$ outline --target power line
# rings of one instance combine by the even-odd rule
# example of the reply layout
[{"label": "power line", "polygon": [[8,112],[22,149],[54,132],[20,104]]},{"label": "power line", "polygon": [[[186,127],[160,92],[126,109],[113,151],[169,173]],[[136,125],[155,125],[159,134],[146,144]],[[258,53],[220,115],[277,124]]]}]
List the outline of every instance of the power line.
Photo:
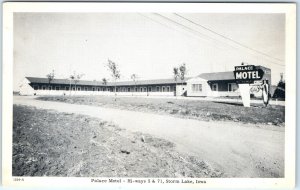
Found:
[{"label": "power line", "polygon": [[[153,13],[153,14],[158,16],[170,22],[174,23],[182,28],[183,28],[188,31],[194,33],[196,36],[201,38],[202,40],[204,36],[204,39],[209,40],[213,40],[215,42],[219,42],[217,43],[224,46],[225,45],[226,45],[236,50],[240,50],[238,48],[231,45],[225,42],[212,38],[212,37],[202,33],[189,27],[171,19],[158,13]],[[174,31],[174,28],[167,26],[167,25],[157,21],[149,17],[142,14],[139,14],[142,16],[147,18],[168,28],[172,28]],[[280,64],[279,64],[270,60],[267,61],[281,66],[285,66]],[[220,48],[215,43],[214,45],[215,47]],[[199,35],[200,33],[201,37]],[[232,56],[231,54],[230,56]]]},{"label": "power line", "polygon": [[[193,33],[197,33],[198,35],[196,36],[199,36],[200,33],[201,36],[205,36],[210,39],[214,41],[219,43],[219,44],[224,46],[224,44],[225,44],[230,47],[236,50],[240,50],[238,48],[233,46],[229,44],[213,38],[212,37],[202,33],[189,27],[184,25],[169,18],[158,13],[154,13],[154,14],[159,16],[170,22],[175,23],[175,24],[180,26],[193,32]],[[278,64],[279,63],[273,62],[274,64]],[[271,62],[273,61],[268,61]],[[282,64],[281,66],[283,66]]]},{"label": "power line", "polygon": [[[204,26],[189,19],[176,13],[174,13],[175,15],[192,23],[202,28],[211,32],[228,40],[245,48],[260,54],[268,57],[279,61],[282,62],[284,61],[281,59],[276,58],[262,52],[250,47],[243,44],[222,34],[219,33],[209,28]],[[277,64],[280,65],[282,64]],[[284,66],[283,64],[282,66]]]},{"label": "power line", "polygon": [[[179,23],[169,18],[164,16],[157,13],[154,14],[161,16],[159,17],[163,17],[163,18],[168,20],[169,21],[177,24],[178,25],[184,26],[183,27],[193,31],[195,31],[200,34],[206,36],[211,39],[219,42],[221,41],[215,39],[200,32],[196,30],[194,30],[189,27]],[[269,60],[268,60],[268,62],[281,66],[286,66],[282,64],[280,64],[279,63]],[[223,43],[231,47],[232,48],[237,49],[237,48],[232,46],[227,43],[223,42],[220,43],[223,45],[222,43]]]},{"label": "power line", "polygon": [[[140,13],[138,13],[142,16],[148,19],[150,19],[150,20],[159,24],[170,29],[175,30],[186,35],[189,34],[191,33],[185,33],[176,29],[177,28],[171,27],[169,26],[156,20],[144,15]],[[205,39],[206,38],[200,37],[202,36],[196,35],[200,32],[196,31],[192,31],[194,35],[200,38],[201,38],[201,40]],[[217,46],[216,44],[211,44],[217,48],[222,49],[222,48]],[[180,26],[182,27],[189,28],[187,27],[186,27],[183,25]],[[163,17],[165,16],[159,15],[157,16]],[[207,38],[206,39],[207,41],[210,41]],[[181,24],[177,23],[175,23],[179,25]],[[165,19],[168,19],[166,16]],[[208,35],[207,37],[210,38]],[[211,38],[211,39],[215,40],[212,38]],[[195,34],[196,32],[197,34]],[[203,33],[202,35],[204,35]],[[233,46],[232,48],[234,48]]]},{"label": "power line", "polygon": [[[191,32],[198,34],[198,36],[197,34],[198,38],[200,33],[201,35],[206,37],[206,39],[210,39],[214,41],[214,42],[218,42],[220,43],[219,41],[211,37],[200,32],[196,30],[192,29],[191,28],[184,25],[169,18],[157,13],[153,13],[167,20],[176,24],[180,26],[186,30],[187,29]],[[232,48],[236,49],[238,48],[236,48],[232,46],[231,46]],[[204,37],[199,37],[202,38]],[[221,45],[223,45],[222,43]]]}]

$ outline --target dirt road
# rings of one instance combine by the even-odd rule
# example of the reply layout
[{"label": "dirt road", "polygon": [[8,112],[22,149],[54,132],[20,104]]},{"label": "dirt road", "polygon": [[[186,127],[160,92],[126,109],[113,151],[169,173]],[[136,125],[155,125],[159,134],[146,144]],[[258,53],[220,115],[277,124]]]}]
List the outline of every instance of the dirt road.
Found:
[{"label": "dirt road", "polygon": [[147,133],[170,141],[176,144],[177,149],[181,152],[198,156],[216,168],[221,170],[229,177],[284,177],[284,128],[280,128],[275,126],[254,125],[231,122],[209,122],[186,119],[172,117],[170,116],[114,109],[82,105],[69,104],[57,102],[38,101],[31,97],[14,96],[14,104],[27,105],[45,109],[51,109],[63,112],[88,115],[94,117],[100,118],[107,121],[112,121],[117,124],[122,128],[135,132]]}]

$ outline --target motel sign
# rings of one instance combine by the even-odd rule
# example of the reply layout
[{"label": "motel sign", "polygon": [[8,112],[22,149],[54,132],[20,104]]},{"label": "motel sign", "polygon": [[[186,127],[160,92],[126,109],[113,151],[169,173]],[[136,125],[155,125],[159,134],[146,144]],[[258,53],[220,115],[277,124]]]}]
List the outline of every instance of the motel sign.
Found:
[{"label": "motel sign", "polygon": [[234,73],[235,79],[238,84],[253,84],[255,80],[260,80],[263,78],[264,72],[262,69],[258,69],[253,65],[247,65],[245,66],[235,66],[235,71],[233,71]]}]

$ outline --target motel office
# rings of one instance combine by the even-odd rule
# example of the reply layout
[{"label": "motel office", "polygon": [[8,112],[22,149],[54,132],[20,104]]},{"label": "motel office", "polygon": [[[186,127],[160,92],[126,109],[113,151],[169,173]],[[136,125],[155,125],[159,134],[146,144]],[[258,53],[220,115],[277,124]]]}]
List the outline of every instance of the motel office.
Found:
[{"label": "motel office", "polygon": [[[195,77],[187,78],[184,80],[165,79],[147,80],[115,82],[117,83],[108,82],[106,85],[101,81],[87,81],[81,80],[77,81],[66,79],[54,79],[50,81],[46,78],[26,77],[20,85],[20,95],[114,95],[115,87],[117,95],[130,95],[153,96],[198,96],[203,97],[236,96],[240,96],[238,85],[236,84],[233,71],[224,72],[203,73]],[[256,81],[254,85],[261,83],[262,80],[268,80],[270,85],[271,79],[271,69],[261,66],[256,66],[256,68],[264,70],[264,75],[261,81]],[[255,91],[257,92],[252,92],[254,96],[261,96],[261,92]]]}]

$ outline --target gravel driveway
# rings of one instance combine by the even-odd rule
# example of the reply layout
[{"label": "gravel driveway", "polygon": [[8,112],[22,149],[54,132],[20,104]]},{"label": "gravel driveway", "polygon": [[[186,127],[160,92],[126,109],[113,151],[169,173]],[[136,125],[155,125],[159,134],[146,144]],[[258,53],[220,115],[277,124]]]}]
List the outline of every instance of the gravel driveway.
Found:
[{"label": "gravel driveway", "polygon": [[199,156],[208,163],[224,172],[226,177],[284,177],[284,128],[268,125],[245,124],[237,122],[221,122],[213,121],[210,122],[178,118],[170,116],[149,113],[145,113],[92,106],[70,104],[58,102],[52,102],[35,100],[34,97],[30,97],[14,96],[14,104],[33,106],[38,108],[55,110],[61,112],[80,114],[101,118],[106,121],[112,121],[122,128],[135,132],[147,133],[154,136],[168,140],[174,143],[179,151],[187,154]]}]

